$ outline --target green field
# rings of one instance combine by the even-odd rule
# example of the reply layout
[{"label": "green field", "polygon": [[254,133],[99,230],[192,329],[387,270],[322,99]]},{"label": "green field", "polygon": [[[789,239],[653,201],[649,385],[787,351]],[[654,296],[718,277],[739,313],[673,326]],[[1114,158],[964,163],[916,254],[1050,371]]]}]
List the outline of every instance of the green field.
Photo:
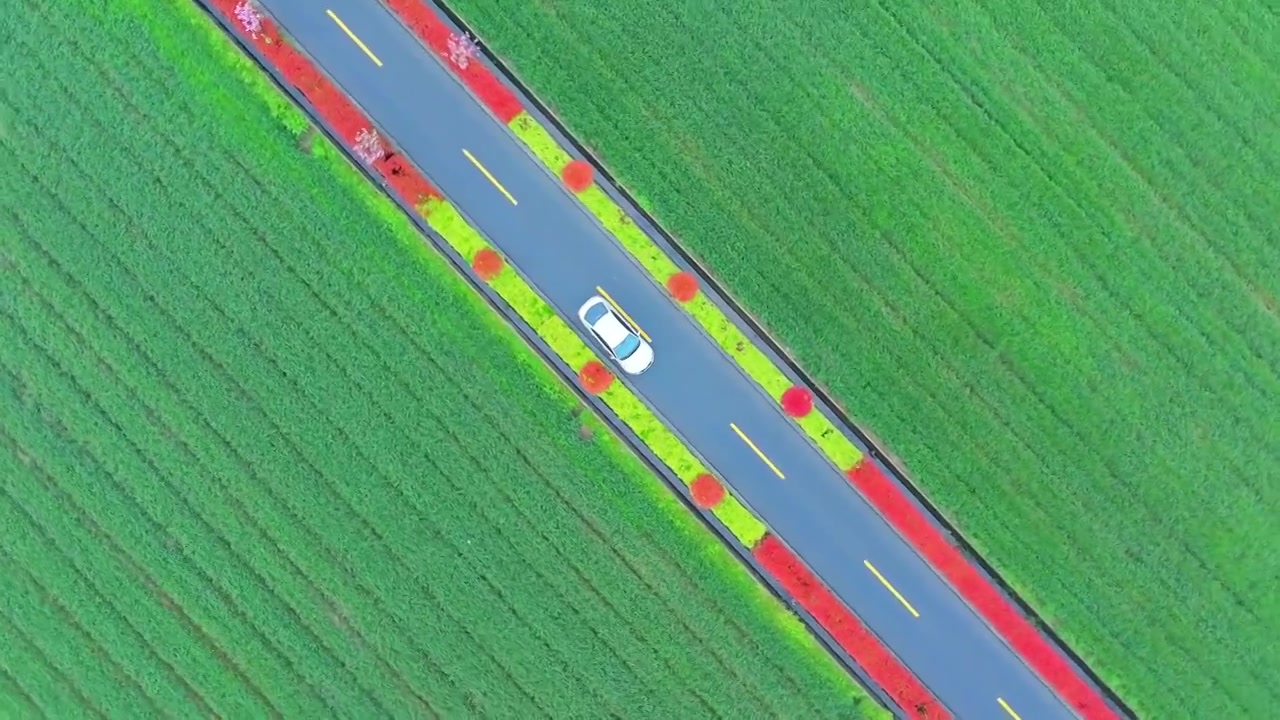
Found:
[{"label": "green field", "polygon": [[410,224],[320,137],[299,144],[297,113],[260,95],[265,82],[190,3],[29,1],[0,19],[4,39],[0,131],[5,156],[0,227],[0,717],[777,717],[881,717],[876,708],[800,626],[620,443],[584,417],[578,401],[417,235]]},{"label": "green field", "polygon": [[914,478],[1007,577],[1140,714],[1154,719],[1267,717],[1280,702],[1273,669],[1280,667],[1280,553],[1276,552],[1280,483],[1280,27],[1274,7],[1254,0],[1217,3],[1021,2],[654,2],[456,0],[451,4],[655,213],[861,422],[902,459]]}]

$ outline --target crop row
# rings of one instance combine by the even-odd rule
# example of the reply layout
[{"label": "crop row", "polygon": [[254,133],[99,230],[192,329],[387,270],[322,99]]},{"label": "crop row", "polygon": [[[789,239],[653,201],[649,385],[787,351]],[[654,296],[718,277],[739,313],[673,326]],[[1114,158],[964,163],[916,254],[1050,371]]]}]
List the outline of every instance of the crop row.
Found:
[{"label": "crop row", "polygon": [[[241,112],[217,114],[208,100],[239,108],[245,100],[178,28],[199,14],[135,4],[131,17],[113,7],[29,3],[14,42],[25,61],[12,69],[16,84],[39,89],[39,102],[5,95],[15,111],[5,148],[41,147],[41,157],[16,152],[17,172],[4,174],[6,197],[22,198],[5,219],[4,250],[14,278],[0,307],[5,343],[0,353],[5,484],[0,509],[14,539],[0,559],[13,584],[0,632],[16,651],[3,659],[5,698],[57,715],[112,715],[131,710],[233,716],[338,715],[576,714],[591,708],[649,707],[656,714],[782,713],[795,702],[818,715],[833,715],[833,693],[790,667],[796,656],[760,652],[776,640],[772,623],[733,609],[733,596],[713,581],[723,569],[663,538],[670,509],[638,501],[639,464],[621,465],[575,436],[569,401],[529,390],[551,382],[545,369],[492,352],[499,325],[433,255],[429,265],[416,232],[395,210],[331,212],[335,198],[387,207],[330,145],[280,153],[279,123]],[[320,176],[304,168],[317,160],[330,165]],[[44,47],[59,37],[57,63]],[[616,507],[633,508],[619,524]]]},{"label": "crop row", "polygon": [[[426,199],[400,193],[402,200],[420,203],[418,207],[430,226],[449,242],[459,255],[472,261],[474,272],[491,282],[495,290],[548,344],[567,363],[588,374],[596,363],[585,345],[526,282],[495,253],[451,205],[429,192]],[[709,483],[717,485],[715,491],[694,493],[695,498],[711,499],[705,506],[748,548],[756,546],[766,532],[764,525],[734,497],[716,484],[702,464],[674,434],[635,396],[625,386],[606,380],[597,390],[606,404],[687,484],[706,488]],[[246,35],[265,54],[274,55],[276,69],[288,76],[301,61],[276,39],[273,25],[263,17],[261,30]],[[328,120],[330,110],[339,113],[343,121],[335,124],[337,128],[362,126],[361,130],[368,132],[370,125],[353,121],[357,113],[346,100],[329,103],[329,88],[323,87],[316,95],[327,101],[317,107]],[[213,4],[231,18],[232,3],[220,1]],[[353,147],[358,144],[358,131],[341,133]],[[506,100],[489,96],[490,104],[501,111]],[[491,93],[494,85],[481,83],[480,93]]]}]

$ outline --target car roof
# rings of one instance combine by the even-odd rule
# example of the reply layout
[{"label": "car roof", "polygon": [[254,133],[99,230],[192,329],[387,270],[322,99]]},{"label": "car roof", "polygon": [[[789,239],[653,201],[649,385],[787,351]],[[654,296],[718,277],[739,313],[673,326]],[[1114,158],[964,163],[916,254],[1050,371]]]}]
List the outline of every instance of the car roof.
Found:
[{"label": "car roof", "polygon": [[593,328],[610,348],[615,348],[627,337],[633,333],[624,325],[614,313],[609,312],[594,323]]}]

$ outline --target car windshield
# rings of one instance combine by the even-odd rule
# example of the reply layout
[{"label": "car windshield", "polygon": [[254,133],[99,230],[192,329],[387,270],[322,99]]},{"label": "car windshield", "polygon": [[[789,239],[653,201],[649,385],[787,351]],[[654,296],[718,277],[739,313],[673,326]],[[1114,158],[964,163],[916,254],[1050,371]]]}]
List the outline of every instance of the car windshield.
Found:
[{"label": "car windshield", "polygon": [[593,325],[599,320],[607,314],[607,310],[603,302],[598,302],[588,308],[584,314],[586,322]]},{"label": "car windshield", "polygon": [[629,334],[626,338],[622,340],[614,350],[616,355],[619,360],[624,360],[628,358],[637,351],[640,345],[640,340],[634,335]]}]

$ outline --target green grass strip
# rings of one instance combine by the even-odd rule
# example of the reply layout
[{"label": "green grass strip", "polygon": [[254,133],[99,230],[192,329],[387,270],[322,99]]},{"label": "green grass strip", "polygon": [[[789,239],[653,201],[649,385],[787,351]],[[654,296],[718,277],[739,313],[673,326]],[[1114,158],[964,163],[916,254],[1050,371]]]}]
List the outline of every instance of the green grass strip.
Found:
[{"label": "green grass strip", "polygon": [[[792,385],[784,372],[712,301],[701,293],[684,307],[730,357],[773,398],[777,398]],[[680,269],[665,251],[596,183],[577,196],[584,205],[646,269],[654,278],[663,283]],[[800,426],[826,456],[840,469],[846,470],[856,465],[862,458],[862,452],[822,412],[814,412],[799,421]],[[509,125],[516,136],[550,169],[559,172],[572,158],[545,128],[526,112],[522,112]]]},{"label": "green grass strip", "polygon": [[[587,362],[595,358],[595,354],[584,344],[574,330],[559,315],[553,314],[537,326],[533,326],[535,331],[570,368],[580,368]],[[529,287],[517,274],[505,268],[503,274],[513,276],[514,281]],[[543,307],[550,309],[544,302]]]},{"label": "green grass strip", "polygon": [[508,125],[515,135],[548,167],[558,173],[572,158],[545,128],[526,112],[522,110]]},{"label": "green grass strip", "polygon": [[697,476],[707,472],[705,467],[679,438],[625,385],[616,382],[600,396],[653,452],[664,463],[688,486]]},{"label": "green grass strip", "polygon": [[[739,326],[728,318],[717,305],[702,293],[685,305],[693,317],[702,325],[725,352],[736,361],[746,374],[757,382],[771,397],[778,398],[791,386],[790,380],[756,344],[752,343]],[[800,426],[826,456],[840,469],[846,470],[856,465],[862,457],[861,451],[822,413],[816,411],[799,420]]]},{"label": "green grass strip", "polygon": [[589,210],[656,279],[663,283],[680,269],[664,250],[655,243],[646,232],[637,226],[628,214],[609,197],[607,193],[595,183],[577,196]]},{"label": "green grass strip", "polygon": [[713,508],[713,513],[730,531],[741,542],[748,548],[752,547],[763,538],[767,531],[765,524],[757,518],[731,494],[726,493],[720,503]]},{"label": "green grass strip", "polygon": [[863,454],[855,444],[821,412],[816,411],[799,420],[799,424],[825,455],[840,469],[849,470],[856,466],[863,458]]},{"label": "green grass strip", "polygon": [[418,207],[419,212],[427,221],[429,226],[442,236],[464,260],[470,262],[475,253],[488,246],[483,238],[451,204],[438,197],[429,199]]},{"label": "green grass strip", "polygon": [[[491,282],[492,287],[568,366],[575,369],[596,356],[591,350],[517,272],[507,265]],[[601,396],[606,405],[628,426],[645,445],[687,485],[707,470],[683,442],[624,384],[615,381]],[[449,202],[433,198],[420,207],[430,227],[442,236],[459,254],[468,259],[487,245],[482,237]],[[752,547],[766,534],[766,526],[729,493],[712,511],[745,547]]]},{"label": "green grass strip", "polygon": [[556,314],[521,277],[509,269],[505,269],[489,283],[499,295],[532,327],[537,328]]},{"label": "green grass strip", "polygon": [[744,371],[759,384],[772,398],[779,398],[792,384],[786,376],[746,335],[739,326],[727,317],[713,301],[701,293],[684,305],[689,313],[703,326],[722,349],[735,360]]}]

